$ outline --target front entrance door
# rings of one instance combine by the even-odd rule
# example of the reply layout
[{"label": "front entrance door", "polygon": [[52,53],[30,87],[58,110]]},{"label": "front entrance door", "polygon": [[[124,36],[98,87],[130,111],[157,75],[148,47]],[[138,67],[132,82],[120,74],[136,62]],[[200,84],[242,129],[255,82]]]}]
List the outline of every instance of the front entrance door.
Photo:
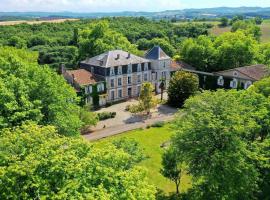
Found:
[{"label": "front entrance door", "polygon": [[132,97],[132,88],[128,88],[128,97]]}]

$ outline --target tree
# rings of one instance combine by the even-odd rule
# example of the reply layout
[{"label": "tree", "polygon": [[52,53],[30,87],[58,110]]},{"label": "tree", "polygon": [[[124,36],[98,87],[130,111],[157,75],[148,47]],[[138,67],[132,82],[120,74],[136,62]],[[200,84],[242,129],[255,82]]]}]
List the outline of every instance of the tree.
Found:
[{"label": "tree", "polygon": [[130,163],[131,155],[125,151],[111,144],[107,144],[105,148],[100,148],[94,147],[89,143],[80,138],[71,138],[59,136],[54,127],[50,126],[43,127],[32,124],[28,124],[15,129],[3,130],[0,134],[0,155],[1,159],[0,164],[0,199],[96,199],[100,200],[105,199],[140,199],[153,200],[155,197],[155,187],[147,182],[145,170],[142,168]]},{"label": "tree", "polygon": [[198,91],[199,87],[199,80],[197,75],[187,72],[181,71],[177,71],[172,77],[169,84],[168,91],[168,102],[169,104],[177,107],[181,107],[184,103],[186,99],[193,95]]},{"label": "tree", "polygon": [[226,17],[222,17],[220,20],[220,25],[219,26],[223,27],[227,27],[229,24],[229,19]]},{"label": "tree", "polygon": [[47,66],[41,67],[37,64],[37,53],[23,50],[17,50],[13,48],[0,48],[0,72],[0,91],[1,95],[0,98],[0,129],[7,128],[20,125],[27,121],[34,121],[41,125],[53,125],[58,129],[59,133],[67,135],[77,135],[82,125],[79,115],[80,108],[77,104],[78,100],[77,96],[73,88],[67,84],[63,77],[59,75],[48,67]]},{"label": "tree", "polygon": [[251,35],[258,41],[259,41],[262,34],[260,27],[256,25],[254,21],[252,20],[247,20],[245,21],[238,21],[233,24],[231,30],[233,32],[237,32],[235,31],[241,30],[247,35]]},{"label": "tree", "polygon": [[[258,165],[260,158],[260,154],[256,152],[252,146],[260,147],[256,145],[261,138],[261,133],[265,131],[266,125],[269,129],[268,115],[269,117],[269,100],[262,95],[249,91],[229,91],[219,90],[216,92],[211,92],[207,91],[201,94],[188,99],[185,104],[184,115],[176,117],[175,126],[176,134],[172,139],[172,145],[176,150],[178,155],[182,157],[185,163],[188,163],[188,172],[192,175],[193,179],[194,191],[197,199],[253,199],[261,190],[266,192],[265,188],[257,188],[262,181],[261,177],[267,176],[261,168],[265,169],[265,165]],[[265,143],[268,139],[263,140]]]},{"label": "tree", "polygon": [[139,54],[139,50],[138,52],[136,45],[130,43],[122,34],[110,29],[109,26],[108,22],[104,21],[103,21],[90,26],[90,29],[87,29],[80,31],[79,36],[79,43],[80,57],[82,58],[95,56],[110,50],[116,49],[120,49],[131,52],[132,53]]},{"label": "tree", "polygon": [[183,42],[180,48],[180,55],[182,60],[191,65],[202,71],[215,71],[216,58],[216,53],[217,49],[214,46],[213,42],[210,37],[204,36],[200,36],[196,39],[188,39]]},{"label": "tree", "polygon": [[157,101],[153,93],[154,88],[150,82],[146,82],[142,84],[142,86],[139,98],[139,106],[142,107],[143,111],[147,112],[148,115],[150,113],[150,109],[154,108],[157,104]]},{"label": "tree", "polygon": [[266,77],[268,78],[265,78],[261,80],[254,83],[250,88],[250,90],[252,90],[260,94],[262,94],[266,97],[270,97],[270,77]]},{"label": "tree", "polygon": [[163,168],[161,170],[161,174],[165,177],[169,179],[175,183],[176,189],[176,194],[179,194],[180,190],[181,178],[183,174],[184,166],[184,164],[176,153],[176,152],[174,149],[170,148],[163,154],[162,159],[162,164]]},{"label": "tree", "polygon": [[262,17],[258,16],[257,15],[254,19],[254,20],[257,25],[261,25],[263,21]]},{"label": "tree", "polygon": [[82,126],[83,129],[90,126],[95,126],[97,123],[99,119],[98,120],[98,115],[96,113],[92,112],[91,105],[85,105],[81,108],[80,109],[80,119],[82,122],[83,123]]},{"label": "tree", "polygon": [[17,36],[12,36],[8,41],[8,45],[11,46],[21,49],[26,47],[26,41],[22,39]]},{"label": "tree", "polygon": [[234,33],[225,33],[220,36],[216,38],[213,45],[216,50],[217,48],[216,56],[216,60],[215,67],[215,71],[222,70],[230,69],[244,66],[249,65],[255,62],[258,60],[259,54],[259,48],[258,43],[251,35],[247,35],[241,31],[238,31]]}]

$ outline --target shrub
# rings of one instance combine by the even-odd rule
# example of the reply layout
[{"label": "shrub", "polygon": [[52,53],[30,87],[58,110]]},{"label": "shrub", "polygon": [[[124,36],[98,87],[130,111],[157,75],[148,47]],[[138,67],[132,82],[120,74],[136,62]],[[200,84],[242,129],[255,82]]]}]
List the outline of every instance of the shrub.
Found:
[{"label": "shrub", "polygon": [[172,77],[169,84],[168,93],[168,103],[173,106],[177,107],[181,107],[184,103],[186,99],[193,95],[198,91],[199,87],[199,79],[197,75],[187,72],[181,71],[177,71]]},{"label": "shrub", "polygon": [[163,127],[165,124],[165,122],[161,121],[157,121],[159,122],[155,122],[152,126],[153,127]]},{"label": "shrub", "polygon": [[98,119],[101,121],[107,120],[108,119],[115,118],[116,114],[116,112],[101,112],[103,113],[98,113]]}]

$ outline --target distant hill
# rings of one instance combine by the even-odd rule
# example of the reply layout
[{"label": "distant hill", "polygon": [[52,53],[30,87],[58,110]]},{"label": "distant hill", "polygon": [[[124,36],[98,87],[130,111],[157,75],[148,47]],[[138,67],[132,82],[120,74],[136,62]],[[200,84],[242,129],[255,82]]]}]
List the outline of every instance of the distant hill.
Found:
[{"label": "distant hill", "polygon": [[183,19],[206,18],[213,18],[225,16],[230,18],[236,15],[242,15],[248,18],[249,17],[260,16],[264,18],[270,18],[270,7],[265,8],[259,7],[239,7],[235,8],[229,7],[218,7],[216,8],[190,9],[176,10],[170,10],[158,12],[135,12],[131,11],[119,12],[107,12],[85,13],[61,12],[53,12],[55,13],[49,12],[0,12],[0,21],[4,21],[8,19],[17,19],[24,18],[22,19],[45,18],[92,18],[111,17],[126,16],[137,17],[141,16],[154,19],[169,19],[174,18]]}]

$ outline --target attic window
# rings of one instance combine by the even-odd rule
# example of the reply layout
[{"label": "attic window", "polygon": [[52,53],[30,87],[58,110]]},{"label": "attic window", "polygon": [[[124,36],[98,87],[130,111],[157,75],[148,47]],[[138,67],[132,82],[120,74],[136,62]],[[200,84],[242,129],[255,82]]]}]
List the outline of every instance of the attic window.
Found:
[{"label": "attic window", "polygon": [[141,64],[138,64],[137,72],[141,72],[142,70]]},{"label": "attic window", "polygon": [[110,67],[110,76],[114,76],[115,75],[114,68],[113,66],[111,69]]},{"label": "attic window", "polygon": [[145,63],[144,66],[144,71],[148,71],[148,63]]},{"label": "attic window", "polygon": [[120,58],[120,54],[117,54],[117,58],[116,56],[115,60],[119,60]]},{"label": "attic window", "polygon": [[233,76],[237,77],[238,76],[238,72],[234,71],[233,74]]},{"label": "attic window", "polygon": [[130,63],[128,66],[128,74],[132,73],[132,65]]},{"label": "attic window", "polygon": [[122,75],[122,66],[118,66],[118,75]]}]

